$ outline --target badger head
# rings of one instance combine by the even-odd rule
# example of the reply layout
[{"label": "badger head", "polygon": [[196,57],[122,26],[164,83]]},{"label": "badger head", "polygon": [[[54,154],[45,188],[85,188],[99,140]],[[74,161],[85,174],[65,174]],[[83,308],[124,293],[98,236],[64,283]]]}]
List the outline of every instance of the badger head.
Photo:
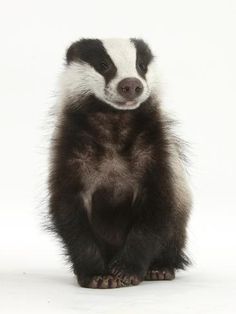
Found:
[{"label": "badger head", "polygon": [[114,108],[122,110],[135,109],[151,95],[154,89],[155,79],[153,68],[154,59],[151,51],[147,44],[142,40],[138,39],[106,39],[102,40],[96,39],[81,39],[70,46],[66,54],[66,68],[62,76],[62,93],[64,97],[69,98],[76,102],[79,97],[85,97],[93,95]]}]

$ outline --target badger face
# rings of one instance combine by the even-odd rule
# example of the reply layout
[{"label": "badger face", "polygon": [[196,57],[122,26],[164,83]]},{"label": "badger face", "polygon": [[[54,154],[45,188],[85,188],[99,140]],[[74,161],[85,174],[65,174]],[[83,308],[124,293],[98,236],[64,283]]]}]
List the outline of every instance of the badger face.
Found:
[{"label": "badger face", "polygon": [[94,95],[101,100],[115,108],[120,110],[135,109],[149,97],[152,91],[153,83],[153,56],[150,49],[144,41],[139,39],[106,39],[102,40],[94,39],[83,39],[72,44],[67,51],[66,58],[67,63],[65,71],[62,78],[62,87],[64,96],[72,98],[74,101],[78,97],[85,97],[89,95]]}]

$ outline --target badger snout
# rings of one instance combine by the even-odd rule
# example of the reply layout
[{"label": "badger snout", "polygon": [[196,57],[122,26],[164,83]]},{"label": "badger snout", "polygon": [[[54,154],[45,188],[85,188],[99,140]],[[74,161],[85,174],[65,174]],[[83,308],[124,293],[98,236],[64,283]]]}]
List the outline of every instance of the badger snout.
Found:
[{"label": "badger snout", "polygon": [[142,94],[143,90],[143,86],[142,82],[139,79],[131,77],[130,78],[126,78],[122,80],[118,83],[117,90],[120,95],[125,99],[129,101],[135,100],[138,97]]}]

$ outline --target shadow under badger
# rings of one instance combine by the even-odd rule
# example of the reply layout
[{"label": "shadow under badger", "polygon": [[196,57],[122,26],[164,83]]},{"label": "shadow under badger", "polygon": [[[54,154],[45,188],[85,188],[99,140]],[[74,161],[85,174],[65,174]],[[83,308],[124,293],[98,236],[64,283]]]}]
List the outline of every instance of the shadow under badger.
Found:
[{"label": "shadow under badger", "polygon": [[55,232],[61,237],[80,285],[84,287],[97,288],[113,288],[138,284],[144,280],[169,280],[174,278],[176,269],[182,269],[190,262],[183,251],[186,240],[186,225],[191,204],[178,139],[170,132],[171,123],[162,112],[157,97],[154,58],[148,46],[144,41],[136,39],[83,39],[72,44],[66,54],[66,66],[61,79],[60,96],[57,115],[57,123],[52,141],[51,158],[51,169],[49,179],[50,205],[50,214]]}]

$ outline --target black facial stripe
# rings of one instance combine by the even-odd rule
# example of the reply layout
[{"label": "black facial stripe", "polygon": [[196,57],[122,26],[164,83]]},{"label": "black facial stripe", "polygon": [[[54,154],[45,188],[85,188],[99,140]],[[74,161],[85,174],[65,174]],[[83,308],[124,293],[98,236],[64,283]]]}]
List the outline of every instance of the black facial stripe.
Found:
[{"label": "black facial stripe", "polygon": [[67,51],[66,56],[67,65],[74,61],[83,61],[93,66],[95,70],[105,77],[106,84],[116,75],[117,69],[112,60],[108,54],[101,41],[97,39],[83,39],[76,42],[71,45]]},{"label": "black facial stripe", "polygon": [[152,52],[151,51],[148,45],[141,39],[139,39],[131,38],[131,42],[135,45],[136,51],[136,67],[138,74],[144,78],[148,69],[148,66],[151,61],[153,58]]}]

